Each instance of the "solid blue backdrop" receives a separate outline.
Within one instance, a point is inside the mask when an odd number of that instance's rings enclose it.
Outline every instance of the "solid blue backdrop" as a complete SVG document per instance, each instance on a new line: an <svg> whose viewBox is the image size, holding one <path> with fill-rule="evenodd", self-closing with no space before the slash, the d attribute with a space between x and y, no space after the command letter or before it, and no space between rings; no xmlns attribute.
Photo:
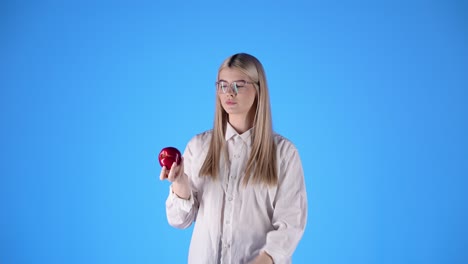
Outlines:
<svg viewBox="0 0 468 264"><path fill-rule="evenodd" d="M304 167L309 201L309 217L306 232L293 257L294 263L468 263L467 197L468 155L467 128L468 30L466 1L286 1L3 1L0 5L1 54L0 65L0 155L0 264L51 263L185 263L192 230L177 230L166 224L165 205L169 183L160 181L157 154L161 148L171 145L183 150L190 137L212 127L215 95L214 87L218 66L228 56L238 52L246 52L257 56L264 64L269 82L275 130L293 141L299 149Z"/></svg>

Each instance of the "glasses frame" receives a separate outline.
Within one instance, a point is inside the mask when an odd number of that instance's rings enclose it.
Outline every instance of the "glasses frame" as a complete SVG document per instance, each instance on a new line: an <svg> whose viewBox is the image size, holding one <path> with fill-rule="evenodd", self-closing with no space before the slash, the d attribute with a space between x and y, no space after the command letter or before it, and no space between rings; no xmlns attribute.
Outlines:
<svg viewBox="0 0 468 264"><path fill-rule="evenodd" d="M231 91L236 95L239 93L238 82L242 82L246 84L255 84L254 82L250 82L245 80L240 80L234 81L230 83L226 81L222 80L220 81L216 81L215 84L216 89L218 93L220 93L224 94L228 93L228 89L227 87L230 87ZM219 84L222 82L227 84L227 86L226 88L219 88ZM245 86L243 86L239 88L243 88Z"/></svg>

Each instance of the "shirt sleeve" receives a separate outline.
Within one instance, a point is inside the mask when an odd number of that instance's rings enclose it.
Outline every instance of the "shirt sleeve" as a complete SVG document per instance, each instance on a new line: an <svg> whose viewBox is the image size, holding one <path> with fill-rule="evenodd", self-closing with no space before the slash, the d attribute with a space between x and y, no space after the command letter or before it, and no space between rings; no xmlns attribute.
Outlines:
<svg viewBox="0 0 468 264"><path fill-rule="evenodd" d="M304 232L307 219L307 196L305 186L304 175L302 166L299 155L295 147L291 147L287 154L285 159L279 168L279 174L278 191L275 200L274 213L273 211L272 224L275 229L267 234L266 243L263 249L266 252L273 258L274 263L288 263L300 240Z"/></svg>
<svg viewBox="0 0 468 264"><path fill-rule="evenodd" d="M198 204L197 193L192 182L191 178L193 162L193 152L191 148L191 144L189 143L186 148L183 155L184 159L184 173L189 177L189 181L191 186L191 194L189 199L183 199L177 196L172 190L172 184L170 187L169 195L166 201L166 213L169 224L174 227L183 229L189 227L195 220L198 212L199 202Z"/></svg>
<svg viewBox="0 0 468 264"><path fill-rule="evenodd" d="M172 190L172 185L170 188L169 195L166 201L166 212L168 221L171 226L178 228L184 229L189 227L195 219L197 211L197 207L195 206L195 202L193 192L191 194L188 200L178 197Z"/></svg>

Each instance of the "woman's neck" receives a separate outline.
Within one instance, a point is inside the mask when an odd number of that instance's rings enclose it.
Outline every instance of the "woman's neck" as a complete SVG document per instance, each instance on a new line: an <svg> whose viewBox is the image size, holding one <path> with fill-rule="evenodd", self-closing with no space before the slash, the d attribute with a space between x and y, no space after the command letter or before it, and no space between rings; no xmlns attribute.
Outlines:
<svg viewBox="0 0 468 264"><path fill-rule="evenodd" d="M252 128L253 124L253 122L244 116L240 116L230 115L229 118L229 122L234 129L240 134L242 134L251 128Z"/></svg>

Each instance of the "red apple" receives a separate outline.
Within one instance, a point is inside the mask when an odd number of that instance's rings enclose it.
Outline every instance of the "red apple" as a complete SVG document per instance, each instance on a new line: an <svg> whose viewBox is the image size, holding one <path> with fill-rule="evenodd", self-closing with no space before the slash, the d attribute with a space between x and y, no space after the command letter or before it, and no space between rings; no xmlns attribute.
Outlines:
<svg viewBox="0 0 468 264"><path fill-rule="evenodd" d="M161 150L158 157L161 167L165 166L169 171L175 161L178 166L180 164L182 155L181 154L181 153L177 148L173 147L166 147Z"/></svg>

